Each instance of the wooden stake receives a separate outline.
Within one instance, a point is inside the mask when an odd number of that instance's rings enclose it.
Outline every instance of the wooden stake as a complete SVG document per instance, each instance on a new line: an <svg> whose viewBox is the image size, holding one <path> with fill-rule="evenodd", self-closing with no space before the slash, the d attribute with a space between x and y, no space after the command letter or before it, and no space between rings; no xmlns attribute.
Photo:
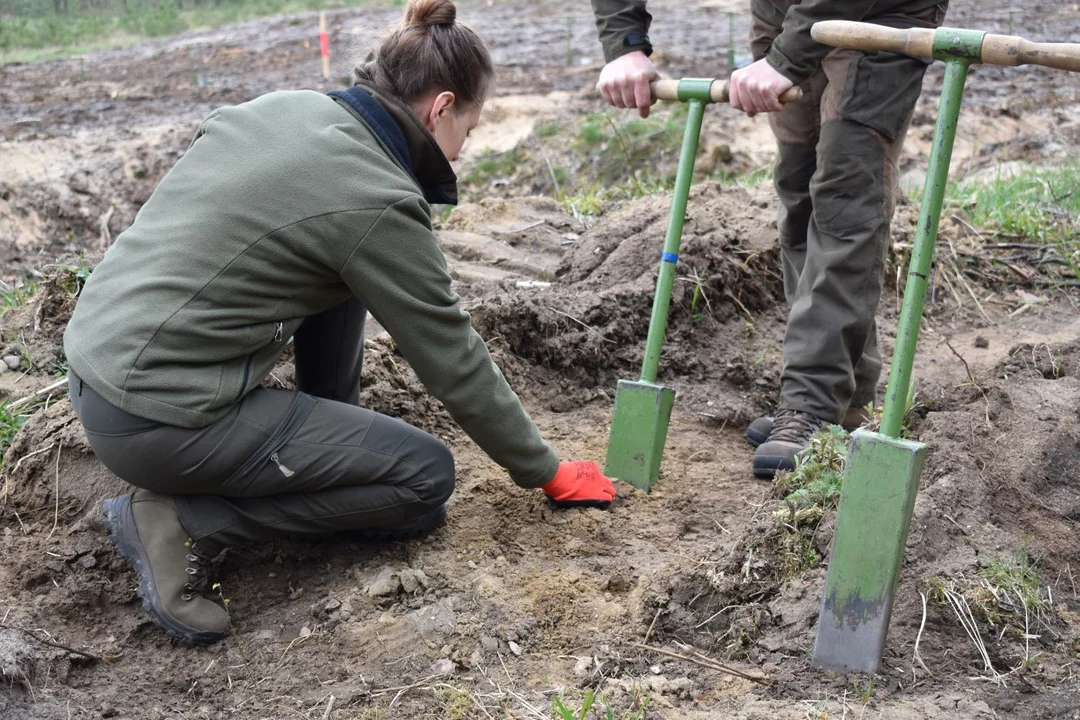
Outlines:
<svg viewBox="0 0 1080 720"><path fill-rule="evenodd" d="M330 75L329 54L329 44L327 28L326 13L320 11L320 49L322 60L323 79L329 79Z"/></svg>

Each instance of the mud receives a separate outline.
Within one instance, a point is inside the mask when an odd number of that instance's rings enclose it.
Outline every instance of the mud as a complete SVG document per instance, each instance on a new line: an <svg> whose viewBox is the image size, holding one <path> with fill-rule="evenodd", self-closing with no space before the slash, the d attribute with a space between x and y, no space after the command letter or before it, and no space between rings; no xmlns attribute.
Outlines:
<svg viewBox="0 0 1080 720"><path fill-rule="evenodd" d="M100 502L126 488L96 461L61 390L41 403L5 455L0 487L0 716L28 720L100 718L552 718L551 697L580 702L585 689L596 689L618 718L1080 718L1074 663L1080 644L1080 601L1071 567L1079 561L1080 332L1074 291L1045 288L1036 259L1010 258L1018 273L979 253L960 221L942 223L947 237L972 292L934 280L916 368L920 406L912 431L930 450L911 529L883 670L876 677L832 677L808 667L825 567L786 578L772 487L752 479L742 427L776 401L784 317L772 192L702 181L692 192L659 380L679 392L659 484L649 496L622 486L611 511L553 511L537 492L520 490L460 432L374 322L365 345L363 402L438 435L454 449L459 476L446 525L415 543L378 545L341 538L290 541L228 552L216 561L221 597L228 600L235 633L210 649L185 648L165 638L141 610L131 570L115 556L101 525ZM464 205L436 221L456 288L497 362L550 441L568 458L603 460L615 381L638 375L670 199L623 200L598 218L584 218L556 200L550 166L576 169L578 126L604 107L593 91L599 57L586 7L566 2L496 2L461 9L490 44L500 69L494 98L461 169L466 176L485 149L520 150L521 167L467 188ZM19 370L0 374L0 399L18 399L50 384L63 369L62 334L77 287L70 269L79 253L93 266L180 154L206 111L280 88L327 89L349 72L344 53L335 54L333 82L321 83L313 14L263 20L73 59L0 68L0 279L9 284L38 268L40 290L29 303L0 315L0 350L29 358ZM957 173L991 172L1000 162L1041 162L1076 156L1078 86L1047 70L978 68L973 72L958 142ZM990 662L1005 678L990 682L974 645L947 604L921 601L941 582L961 582L1025 547L1038 560L1043 608L1034 625L1009 610L996 627L979 618ZM658 60L670 75L713 75L726 52L725 3L654 3L652 36L666 38ZM701 155L741 173L768 162L772 144L766 123L717 108L709 112ZM1014 17L1016 30L1032 39L1076 40L1080 19L1072 4L1036 3ZM331 44L361 55L398 9L331 11ZM920 185L941 77L933 68L902 160L906 183ZM1005 31L1007 4L954 1L949 23ZM770 682L769 688L639 648L642 642L678 652L690 647ZM898 209L889 277L902 265L916 219L910 205ZM882 351L891 352L898 308L896 282L889 282L881 313ZM812 536L815 551L827 561L832 519L827 516ZM267 384L293 387L287 356ZM541 139L533 131L554 122L568 134ZM674 158L655 158L657 173L670 172Z"/></svg>

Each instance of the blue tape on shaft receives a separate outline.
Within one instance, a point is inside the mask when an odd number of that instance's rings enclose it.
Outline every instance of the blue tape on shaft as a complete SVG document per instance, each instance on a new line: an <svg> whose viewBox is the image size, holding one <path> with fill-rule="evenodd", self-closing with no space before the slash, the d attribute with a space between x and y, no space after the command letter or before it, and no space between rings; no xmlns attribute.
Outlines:
<svg viewBox="0 0 1080 720"><path fill-rule="evenodd" d="M663 262L668 262L674 264L678 263L678 255L674 253L667 252L663 252L661 258Z"/></svg>

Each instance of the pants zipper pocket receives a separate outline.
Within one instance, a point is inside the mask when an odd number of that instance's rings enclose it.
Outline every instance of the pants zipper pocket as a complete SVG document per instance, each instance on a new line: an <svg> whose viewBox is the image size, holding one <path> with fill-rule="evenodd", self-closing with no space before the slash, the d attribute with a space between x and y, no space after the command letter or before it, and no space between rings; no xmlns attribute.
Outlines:
<svg viewBox="0 0 1080 720"><path fill-rule="evenodd" d="M296 393L284 418L261 446L225 480L224 485L229 486L261 468L267 461L274 461L285 477L292 477L295 473L280 462L278 452L296 433L307 419L317 402L313 396L301 392Z"/></svg>

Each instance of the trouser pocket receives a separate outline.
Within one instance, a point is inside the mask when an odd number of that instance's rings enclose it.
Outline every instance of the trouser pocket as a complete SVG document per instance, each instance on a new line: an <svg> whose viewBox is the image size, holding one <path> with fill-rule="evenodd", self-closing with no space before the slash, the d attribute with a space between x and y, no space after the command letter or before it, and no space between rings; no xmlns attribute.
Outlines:
<svg viewBox="0 0 1080 720"><path fill-rule="evenodd" d="M294 396L284 417L259 448L246 459L222 484L227 490L242 494L248 489L268 462L275 462L286 477L290 477L293 473L284 466L276 456L279 450L290 441L307 419L318 401L310 395L298 392Z"/></svg>
<svg viewBox="0 0 1080 720"><path fill-rule="evenodd" d="M890 142L896 141L906 127L922 89L922 83L928 62L918 58L886 52L861 52L856 54L849 69L843 94L837 110L842 118L864 125L880 133Z"/></svg>

